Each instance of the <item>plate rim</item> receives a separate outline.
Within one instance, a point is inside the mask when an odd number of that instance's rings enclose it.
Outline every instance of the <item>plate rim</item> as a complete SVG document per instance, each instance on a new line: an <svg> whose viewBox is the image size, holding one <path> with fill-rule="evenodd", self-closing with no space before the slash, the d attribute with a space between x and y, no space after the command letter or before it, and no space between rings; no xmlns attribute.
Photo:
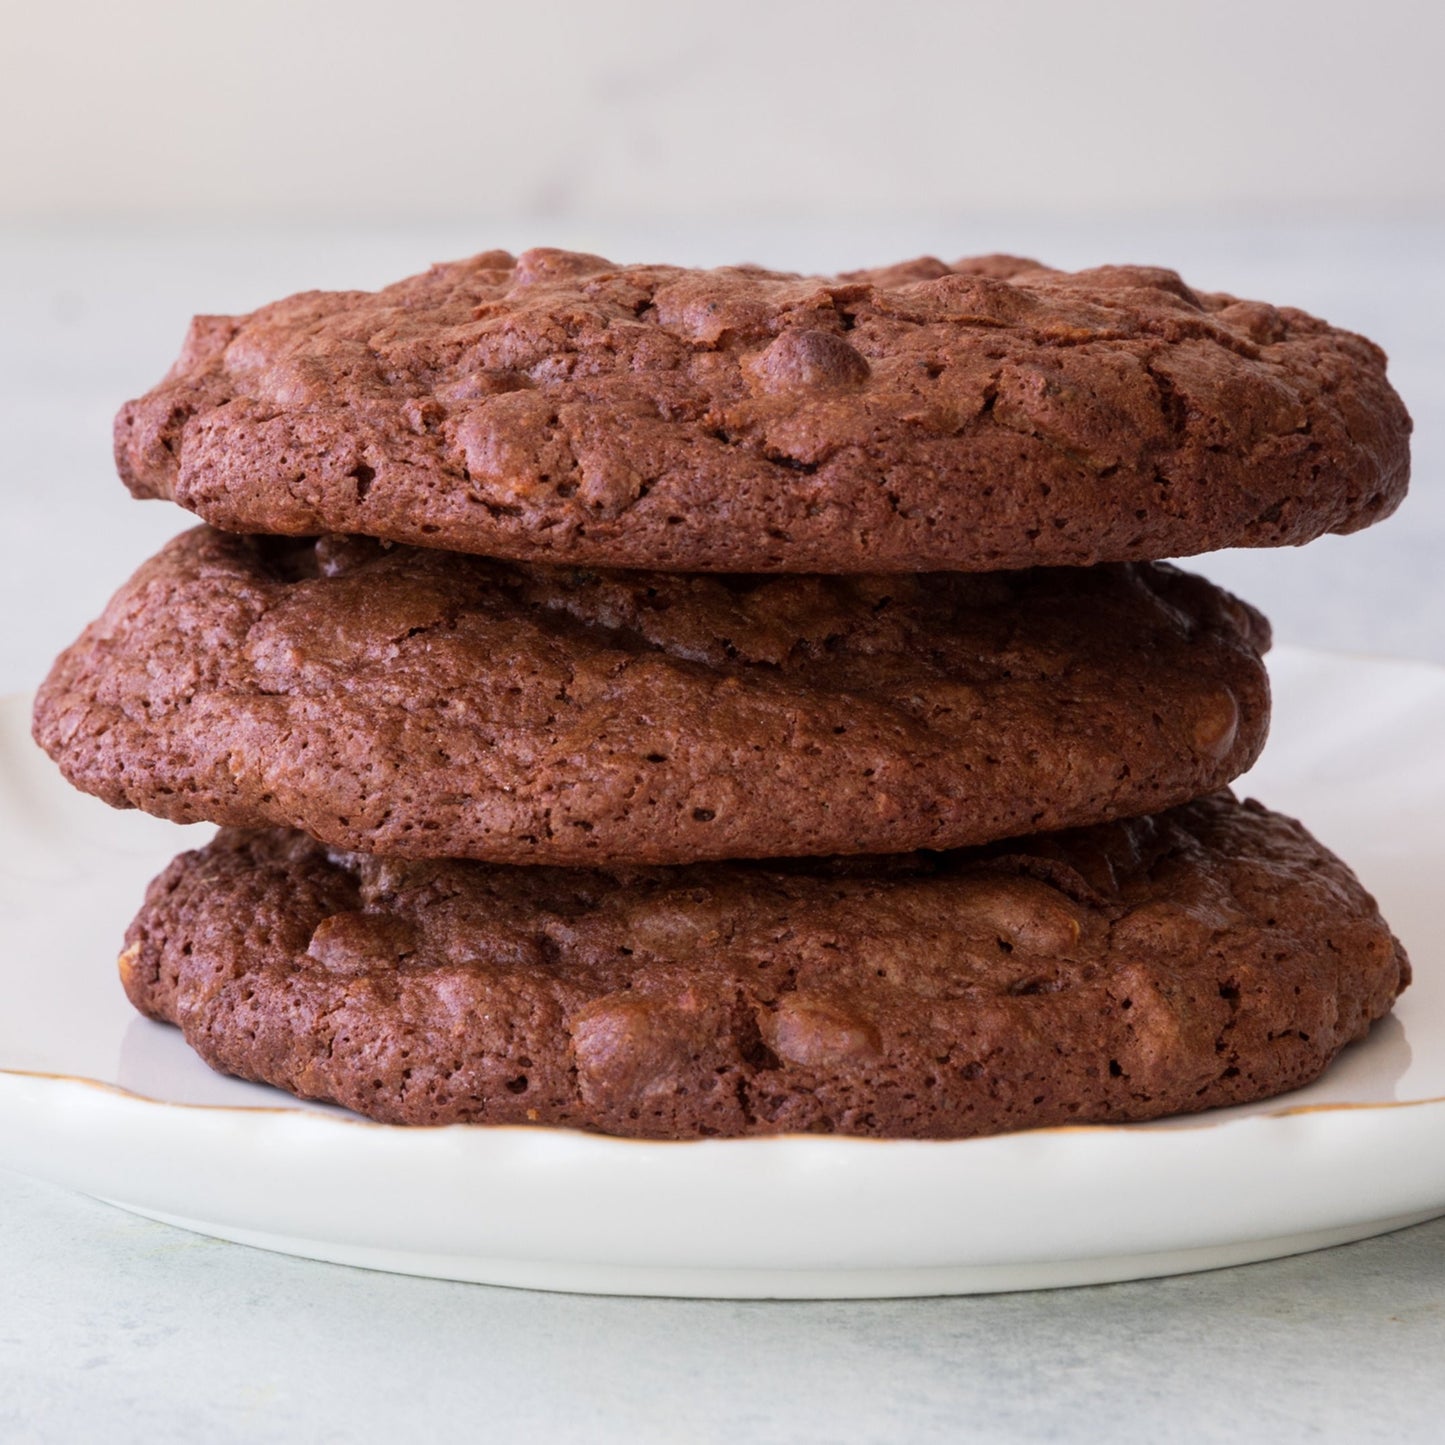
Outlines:
<svg viewBox="0 0 1445 1445"><path fill-rule="evenodd" d="M1133 1135L1160 1130L1150 1127L1167 1123L1171 1132L1217 1130L1321 1114L1424 1109L1445 1106L1445 1095L1403 1100L1343 1101L1287 1105L1225 1118L1222 1108L1147 1120L1041 1126L959 1138L892 1138L799 1131L725 1138L667 1139L617 1135L565 1126L514 1124L395 1125L358 1115L325 1113L286 1103L249 1105L204 1103L156 1098L104 1080L40 1070L0 1068L0 1083L12 1079L31 1083L81 1086L110 1097L121 1107L137 1106L251 1118L273 1114L311 1121L320 1126L331 1125L426 1137L451 1132L458 1134L585 1141L590 1145L669 1148L727 1145L732 1152L750 1143L772 1144L787 1140L829 1141L831 1147L921 1145L936 1149L967 1146L989 1139L1086 1135Z"/></svg>
<svg viewBox="0 0 1445 1445"><path fill-rule="evenodd" d="M313 1259L443 1278L562 1291L756 1299L900 1297L1062 1287L1216 1268L1362 1238L1445 1212L1445 1101L1432 1063L1417 1097L1380 1097L1367 1063L1358 1098L1348 1083L1323 1102L1295 1102L1294 1092L1249 1105L1135 1122L1065 1124L959 1139L894 1139L796 1133L669 1141L534 1124L395 1126L274 1092L169 1098L165 1076L135 1078L150 1094L106 1076L105 1056L83 1053L71 1064L103 1075L0 1066L0 1150L3 1166L199 1233ZM1375 675L1412 718L1445 715L1445 667L1425 660L1282 646L1275 657L1326 680L1384 663ZM0 729L18 768L30 750L26 693L0 698ZM1081 1207L1058 1212L1059 1190ZM47 1062L21 1045L19 1060ZM84 841L80 816L69 827Z"/></svg>

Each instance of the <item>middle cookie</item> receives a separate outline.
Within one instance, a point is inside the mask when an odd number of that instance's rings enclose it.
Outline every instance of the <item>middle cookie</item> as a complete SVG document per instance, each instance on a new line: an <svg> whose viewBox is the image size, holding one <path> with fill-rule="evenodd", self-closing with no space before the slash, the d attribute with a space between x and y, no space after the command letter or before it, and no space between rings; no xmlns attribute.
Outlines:
<svg viewBox="0 0 1445 1445"><path fill-rule="evenodd" d="M1257 612L1203 580L1161 564L889 577L735 577L583 571L508 563L345 538L310 541L232 536L201 527L177 538L139 571L55 666L36 700L35 735L73 783L117 806L135 806L181 822L293 826L337 847L394 856L562 864L634 863L951 848L1160 810L1220 788L1253 763L1268 730L1267 625Z"/></svg>

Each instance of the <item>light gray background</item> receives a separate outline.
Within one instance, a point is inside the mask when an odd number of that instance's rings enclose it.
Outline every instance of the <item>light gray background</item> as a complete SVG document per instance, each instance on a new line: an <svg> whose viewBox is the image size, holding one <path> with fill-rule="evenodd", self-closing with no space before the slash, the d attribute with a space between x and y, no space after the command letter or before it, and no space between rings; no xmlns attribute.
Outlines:
<svg viewBox="0 0 1445 1445"><path fill-rule="evenodd" d="M306 286L375 286L437 260L497 245L572 244L627 260L740 261L828 270L930 252L1019 251L1065 266L1134 259L1177 266L1193 284L1301 305L1379 339L1417 421L1415 489L1400 514L1369 532L1283 553L1221 553L1194 563L1269 611L1285 640L1445 660L1445 293L1445 89L1439 83L1445 9L1432 3L1260 0L882 4L731 0L731 4L272 0L225 6L192 0L66 0L5 9L0 82L0 692L27 688L133 567L188 519L171 506L130 503L110 469L108 424L117 404L159 377L193 312L241 309ZM780 1305L575 1299L372 1275L211 1243L0 1173L0 1441L386 1440L434 1436L636 1441L1207 1440L1438 1441L1445 1400L1445 1221L1325 1254L1199 1277L1060 1293L944 1301Z"/></svg>
<svg viewBox="0 0 1445 1445"><path fill-rule="evenodd" d="M616 219L924 215L1010 207L1109 214L1144 208L1417 208L1445 202L1440 150L1445 94L1439 79L1445 8L1426 0L912 0L728 0L724 5L655 0L347 0L257 0L225 5L199 0L56 0L7 7L0 76L0 215L343 219L351 224L483 214Z"/></svg>

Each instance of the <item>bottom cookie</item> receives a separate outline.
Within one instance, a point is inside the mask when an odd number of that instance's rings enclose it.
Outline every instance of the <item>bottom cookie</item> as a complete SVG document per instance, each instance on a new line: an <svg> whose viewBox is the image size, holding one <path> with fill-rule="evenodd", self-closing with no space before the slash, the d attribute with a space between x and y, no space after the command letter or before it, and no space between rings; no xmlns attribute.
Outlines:
<svg viewBox="0 0 1445 1445"><path fill-rule="evenodd" d="M295 831L224 831L206 848L179 856L151 886L119 961L128 996L144 1013L175 1024L212 1067L399 1124L548 1124L667 1139L809 1131L888 1137L959 1138L1051 1124L1141 1120L1265 1098L1306 1084L1387 1011L1410 977L1407 958L1353 873L1294 821L1223 792L1162 814L950 854L601 872L337 855Z"/></svg>

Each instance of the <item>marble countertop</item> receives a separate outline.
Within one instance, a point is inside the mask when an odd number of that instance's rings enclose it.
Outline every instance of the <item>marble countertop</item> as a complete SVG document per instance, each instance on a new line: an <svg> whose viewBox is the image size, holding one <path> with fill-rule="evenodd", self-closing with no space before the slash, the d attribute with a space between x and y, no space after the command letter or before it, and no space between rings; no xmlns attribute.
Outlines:
<svg viewBox="0 0 1445 1445"><path fill-rule="evenodd" d="M245 1249L181 1232L45 1187L0 1174L0 1439L11 1442L143 1439L153 1445L293 1440L322 1445L420 1438L746 1445L900 1445L920 1441L1108 1441L1117 1445L1242 1441L1438 1442L1445 1395L1445 1220L1329 1252L1209 1274L1057 1292L932 1300L843 1303L731 1303L549 1295L369 1273Z"/></svg>
<svg viewBox="0 0 1445 1445"><path fill-rule="evenodd" d="M1329 1252L1207 1275L1052 1293L853 1304L750 1304L554 1296L381 1275L275 1256L190 1235L0 1172L0 1440L376 1440L460 1431L555 1441L641 1441L1202 1440L1438 1440L1445 1396L1445 1220ZM109 466L109 420L119 401L147 387L170 361L190 312L241 309L307 285L374 285L451 254L545 240L637 259L738 260L831 269L912 253L1010 249L1074 266L1121 258L1173 263L1197 284L1301 305L1375 337L1392 353L1392 376L1417 418L1415 489L1397 517L1357 537L1327 539L1295 553L1219 553L1194 564L1265 608L1282 640L1445 660L1445 353L1438 341L1445 310L1445 225L1024 220L787 227L741 221L720 230L506 225L373 233L62 231L0 235L0 444L5 458L0 693L27 689L131 569L189 519L169 506L129 502Z"/></svg>

